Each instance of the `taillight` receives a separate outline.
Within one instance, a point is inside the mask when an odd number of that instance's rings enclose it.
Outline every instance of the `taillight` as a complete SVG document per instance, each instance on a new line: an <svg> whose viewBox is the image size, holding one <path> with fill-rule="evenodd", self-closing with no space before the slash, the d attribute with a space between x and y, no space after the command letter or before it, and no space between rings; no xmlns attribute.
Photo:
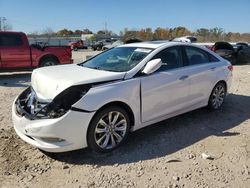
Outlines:
<svg viewBox="0 0 250 188"><path fill-rule="evenodd" d="M230 71L233 71L233 65L229 65L228 68Z"/></svg>
<svg viewBox="0 0 250 188"><path fill-rule="evenodd" d="M211 51L215 52L215 46L213 46L209 49L211 49Z"/></svg>

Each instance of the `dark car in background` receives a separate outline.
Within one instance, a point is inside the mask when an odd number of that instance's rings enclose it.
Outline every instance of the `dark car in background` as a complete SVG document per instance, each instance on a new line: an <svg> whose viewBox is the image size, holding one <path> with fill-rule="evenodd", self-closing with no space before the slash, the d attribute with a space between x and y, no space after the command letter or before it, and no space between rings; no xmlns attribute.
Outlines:
<svg viewBox="0 0 250 188"><path fill-rule="evenodd" d="M109 45L112 44L112 40L110 39L104 39L99 41L98 41L92 45L91 44L91 48L95 51L97 50L98 51L103 50L103 48L105 45Z"/></svg>
<svg viewBox="0 0 250 188"><path fill-rule="evenodd" d="M236 43L237 57L238 64L239 63L250 63L250 46L246 43L239 42L241 43Z"/></svg>
<svg viewBox="0 0 250 188"><path fill-rule="evenodd" d="M104 45L103 41L99 41L91 45L92 50L97 51L103 50L102 49Z"/></svg>
<svg viewBox="0 0 250 188"><path fill-rule="evenodd" d="M218 54L225 59L226 59L232 63L232 64L236 64L237 60L237 50L235 50L233 46L230 43L226 42L216 42L212 48L210 49L213 51Z"/></svg>
<svg viewBox="0 0 250 188"><path fill-rule="evenodd" d="M231 45L230 43L226 42L216 42L212 48L210 49L220 55L222 57L228 60L233 64L246 63L250 63L250 48L248 44L240 42L241 43L236 43L236 45Z"/></svg>

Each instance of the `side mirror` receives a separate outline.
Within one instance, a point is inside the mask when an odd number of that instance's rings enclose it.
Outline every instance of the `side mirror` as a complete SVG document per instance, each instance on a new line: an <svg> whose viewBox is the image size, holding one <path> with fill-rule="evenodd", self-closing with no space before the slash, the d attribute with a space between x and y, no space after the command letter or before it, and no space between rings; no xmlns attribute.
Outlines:
<svg viewBox="0 0 250 188"><path fill-rule="evenodd" d="M162 64L162 62L160 58L156 59L155 59L148 62L142 72L142 73L147 74L147 75L152 73L154 72L160 68Z"/></svg>

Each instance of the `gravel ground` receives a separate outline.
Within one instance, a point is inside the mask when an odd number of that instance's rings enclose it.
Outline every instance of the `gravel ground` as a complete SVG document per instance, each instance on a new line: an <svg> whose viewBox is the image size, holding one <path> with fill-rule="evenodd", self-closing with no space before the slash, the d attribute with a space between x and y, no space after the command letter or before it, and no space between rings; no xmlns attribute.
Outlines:
<svg viewBox="0 0 250 188"><path fill-rule="evenodd" d="M100 51L94 51L90 49L84 50L80 49L77 51L72 51L72 58L74 61L74 63L80 63L86 60L86 59L90 59L89 58L98 54L102 52Z"/></svg>
<svg viewBox="0 0 250 188"><path fill-rule="evenodd" d="M86 149L58 154L51 154L45 153L25 143L15 134L11 120L11 105L15 97L30 83L30 73L6 74L0 74L0 187L141 187L213 187L250 187L250 65L235 66L232 88L222 109L212 113L204 108L155 124L131 134L126 144L111 153L105 154L95 154Z"/></svg>

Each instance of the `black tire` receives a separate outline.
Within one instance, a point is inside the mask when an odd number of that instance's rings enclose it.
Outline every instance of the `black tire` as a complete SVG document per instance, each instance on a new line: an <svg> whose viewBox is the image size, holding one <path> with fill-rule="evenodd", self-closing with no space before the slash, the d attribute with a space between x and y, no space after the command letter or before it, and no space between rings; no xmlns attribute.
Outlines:
<svg viewBox="0 0 250 188"><path fill-rule="evenodd" d="M76 47L74 47L73 50L76 51L79 49Z"/></svg>
<svg viewBox="0 0 250 188"><path fill-rule="evenodd" d="M87 141L89 148L93 151L100 153L105 153L111 151L115 149L123 143L126 139L128 135L130 127L130 120L128 115L126 111L122 108L116 106L112 106L104 109L97 113L92 120L89 126L87 134ZM111 114L110 119L114 121L116 117L117 114L119 114L114 124L110 124L109 118L110 112ZM102 119L106 125L108 126L106 126L102 123ZM116 123L118 126L115 126ZM121 123L120 125L117 124ZM115 145L112 144L115 143ZM104 144L107 143L106 145Z"/></svg>
<svg viewBox="0 0 250 188"><path fill-rule="evenodd" d="M51 66L59 64L58 63L58 62L55 58L51 58L50 57L43 59L40 64L40 67Z"/></svg>
<svg viewBox="0 0 250 188"><path fill-rule="evenodd" d="M220 82L216 84L211 93L209 99L208 105L209 109L213 110L217 110L220 109L224 102L226 95L226 87L225 83L221 82Z"/></svg>

